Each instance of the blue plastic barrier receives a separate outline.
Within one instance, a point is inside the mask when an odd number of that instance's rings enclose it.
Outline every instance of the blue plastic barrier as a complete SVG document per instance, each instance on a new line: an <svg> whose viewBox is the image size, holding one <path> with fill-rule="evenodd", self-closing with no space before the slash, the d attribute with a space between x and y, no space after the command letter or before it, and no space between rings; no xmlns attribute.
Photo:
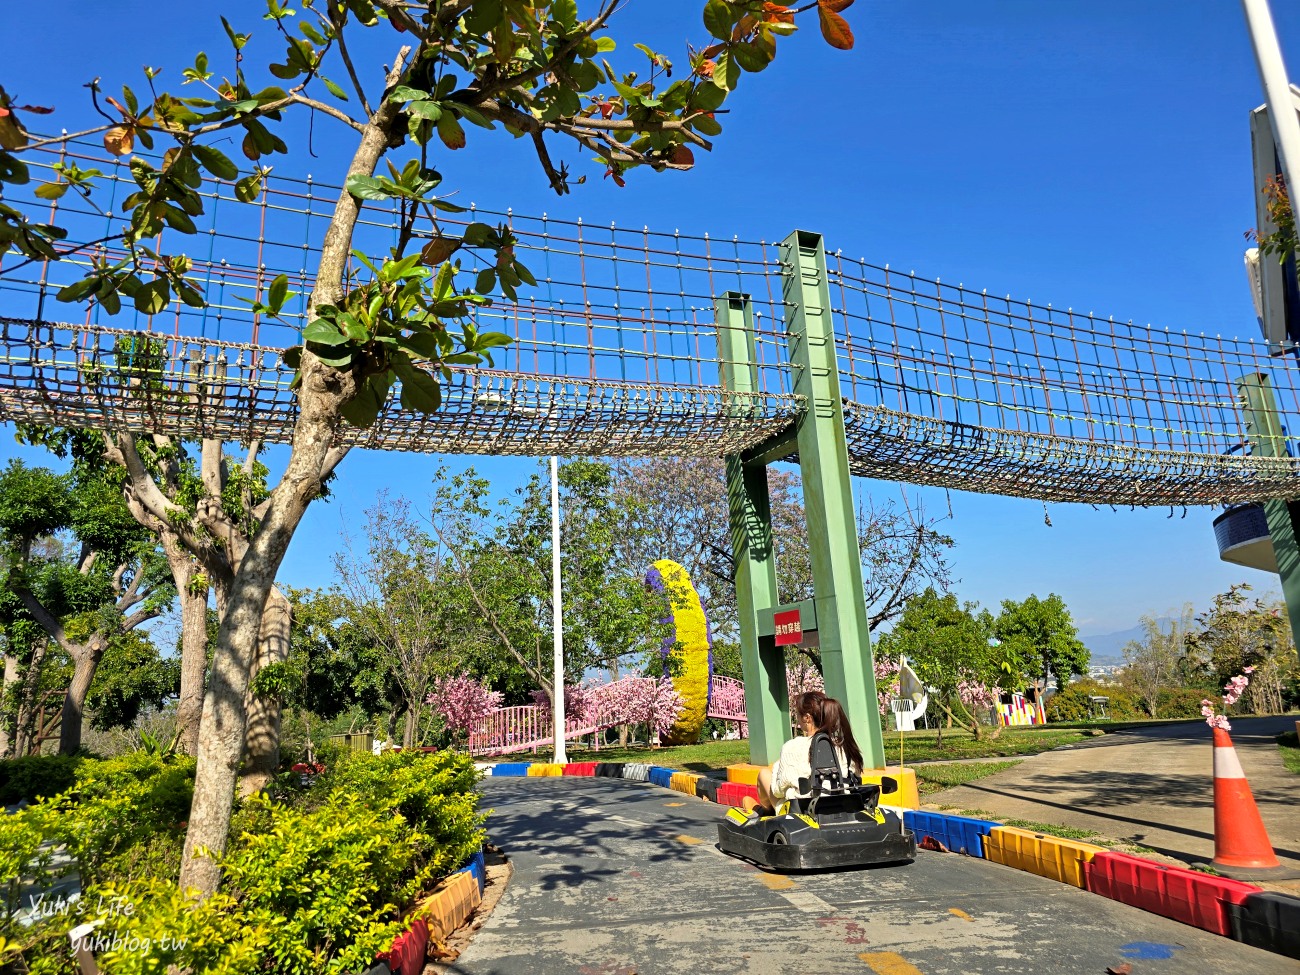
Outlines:
<svg viewBox="0 0 1300 975"><path fill-rule="evenodd" d="M651 766L648 773L648 781L655 785L670 789L671 778L674 770L655 766Z"/></svg>
<svg viewBox="0 0 1300 975"><path fill-rule="evenodd" d="M529 767L531 763L502 763L494 766L492 772L492 776L526 776Z"/></svg>
<svg viewBox="0 0 1300 975"><path fill-rule="evenodd" d="M476 880L481 897L485 887L485 858L481 849L472 855L464 867L456 872L469 872Z"/></svg>
<svg viewBox="0 0 1300 975"><path fill-rule="evenodd" d="M918 841L929 835L953 852L966 854L973 857L984 858L984 839L997 824L990 821L940 813L906 810L904 814L904 825L915 833Z"/></svg>

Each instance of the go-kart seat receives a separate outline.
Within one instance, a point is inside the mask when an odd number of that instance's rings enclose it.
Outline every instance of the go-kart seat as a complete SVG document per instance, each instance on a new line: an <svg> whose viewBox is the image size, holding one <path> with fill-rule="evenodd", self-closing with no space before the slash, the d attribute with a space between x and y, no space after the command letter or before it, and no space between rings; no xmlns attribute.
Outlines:
<svg viewBox="0 0 1300 975"><path fill-rule="evenodd" d="M810 746L811 778L801 778L799 782L800 792L806 796L792 801L792 806L799 811L823 820L851 818L859 812L871 809L878 801L881 789L877 784L863 785L851 768L846 776L841 769L838 753L829 735L818 731L813 737Z"/></svg>

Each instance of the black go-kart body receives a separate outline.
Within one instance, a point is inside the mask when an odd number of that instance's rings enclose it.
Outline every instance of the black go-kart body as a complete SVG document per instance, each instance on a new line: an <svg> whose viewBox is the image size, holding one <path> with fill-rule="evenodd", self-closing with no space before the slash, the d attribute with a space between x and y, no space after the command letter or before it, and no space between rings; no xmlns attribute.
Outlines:
<svg viewBox="0 0 1300 975"><path fill-rule="evenodd" d="M719 846L722 851L776 872L820 870L914 861L917 847L914 834L904 826L900 812L879 808L879 796L896 791L897 783L886 776L880 785L862 785L851 771L847 781L841 772L835 750L827 734L819 732L810 743L811 780L800 780L800 791L807 796L782 802L774 815L762 816L732 807L718 826Z"/></svg>

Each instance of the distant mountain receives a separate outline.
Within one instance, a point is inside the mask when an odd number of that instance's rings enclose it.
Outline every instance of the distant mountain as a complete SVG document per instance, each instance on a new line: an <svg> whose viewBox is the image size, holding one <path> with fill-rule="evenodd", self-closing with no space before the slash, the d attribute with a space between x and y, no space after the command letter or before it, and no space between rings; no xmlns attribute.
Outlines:
<svg viewBox="0 0 1300 975"><path fill-rule="evenodd" d="M1123 647L1131 641L1140 640L1144 635L1143 627L1139 624L1124 630L1104 634L1080 636L1081 640L1091 653L1091 665L1096 666L1111 666L1123 664Z"/></svg>

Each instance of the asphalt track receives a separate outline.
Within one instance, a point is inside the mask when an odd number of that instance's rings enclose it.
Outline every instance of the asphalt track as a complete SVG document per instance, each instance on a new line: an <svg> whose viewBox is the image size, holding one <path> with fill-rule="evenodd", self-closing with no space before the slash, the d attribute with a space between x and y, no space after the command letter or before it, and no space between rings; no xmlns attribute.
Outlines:
<svg viewBox="0 0 1300 975"><path fill-rule="evenodd" d="M514 875L495 911L449 971L467 975L662 975L691 972L761 975L909 975L1102 973L1127 961L1134 975L1202 975L1213 972L1298 975L1300 963L1061 884L987 861L924 851L908 866L787 877L764 873L715 849L719 806L643 783L612 779L489 777L482 784L491 840L513 860Z"/></svg>

